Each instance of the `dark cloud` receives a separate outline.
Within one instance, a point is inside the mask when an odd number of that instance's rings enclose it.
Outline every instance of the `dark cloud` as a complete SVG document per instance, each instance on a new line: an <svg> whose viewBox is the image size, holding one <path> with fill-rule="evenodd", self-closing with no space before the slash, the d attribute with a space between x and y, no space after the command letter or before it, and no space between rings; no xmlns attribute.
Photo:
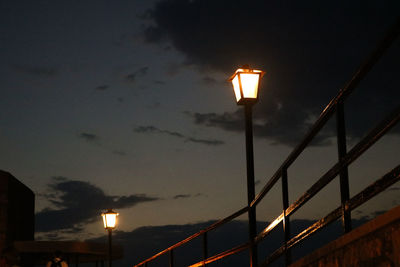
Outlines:
<svg viewBox="0 0 400 267"><path fill-rule="evenodd" d="M95 236L91 233L87 233L84 228L83 225L81 226L75 226L71 228L67 229L55 230L47 232L42 232L38 233L35 237L35 240L42 241L47 241L51 240L55 241L60 240L65 240L65 236L68 235L80 235L85 234L85 236L91 237Z"/></svg>
<svg viewBox="0 0 400 267"><path fill-rule="evenodd" d="M144 33L145 38L149 43L170 44L185 57L185 64L193 65L202 70L220 72L229 77L236 67L246 63L267 71L261 85L260 100L254 109L255 133L257 137L266 138L275 143L294 145L300 140L324 108L344 84L381 38L388 27L396 20L400 2L395 0L383 1L367 1L362 4L356 1L341 1L333 3L324 1L302 1L293 3L261 1L252 1L246 4L239 0L230 1L229 5L222 1L202 0L187 1L179 0L162 0L157 3L150 13L154 23L147 27ZM373 78L368 78L359 90L362 92L346 108L346 120L350 122L347 132L350 137L358 138L386 113L397 106L400 95L398 74L399 70L400 50L389 50L390 55L383 59L382 67L378 66L374 69ZM219 128L229 131L243 131L241 109L235 112L225 113L197 113L193 118L197 124ZM328 144L334 130L327 128L313 145Z"/></svg>
<svg viewBox="0 0 400 267"><path fill-rule="evenodd" d="M34 238L38 241L44 240L47 241L57 241L62 239L62 237L60 237L59 233L55 232L50 232L52 233L47 233L36 238Z"/></svg>
<svg viewBox="0 0 400 267"><path fill-rule="evenodd" d="M58 231L59 233L68 234L75 234L80 233L85 229L81 226L78 226L76 225L71 228Z"/></svg>
<svg viewBox="0 0 400 267"><path fill-rule="evenodd" d="M83 139L88 142L91 142L98 141L100 138L96 135L95 134L82 132L82 133L79 134L79 138Z"/></svg>
<svg viewBox="0 0 400 267"><path fill-rule="evenodd" d="M161 129L154 126L139 126L134 129L134 132L139 133L150 133L150 134L154 133L159 134L163 134L175 137L184 139L185 142L189 142L202 144L212 146L216 146L224 144L224 142L220 140L210 139L198 139L190 136L186 136L178 132L177 132L166 130Z"/></svg>
<svg viewBox="0 0 400 267"><path fill-rule="evenodd" d="M287 114L285 121L286 125L290 130L286 129L280 126L280 120L281 118L277 117L265 122L264 122L262 117L255 116L253 123L253 133L255 137L265 138L273 140L272 144L277 144L281 143L293 146L297 144L302 136L304 135L312 124L309 122L302 122L298 119L296 119L298 114L292 114L294 115ZM221 114L213 113L195 113L185 112L185 114L193 118L195 124L211 127L217 127L227 131L239 132L244 131L244 111L240 109L233 113L226 112ZM330 144L330 141L326 138L332 135L333 129L327 128L316 137L313 144L316 145L325 145Z"/></svg>
<svg viewBox="0 0 400 267"><path fill-rule="evenodd" d="M239 109L234 113L230 113L226 112L222 114L212 113L197 113L185 112L186 115L193 117L195 123L198 124L207 126L211 127L218 126L226 130L233 131L240 131L244 130L244 118L242 113Z"/></svg>
<svg viewBox="0 0 400 267"><path fill-rule="evenodd" d="M97 86L95 89L95 90L102 91L106 90L110 87L107 85L99 85L101 86Z"/></svg>
<svg viewBox="0 0 400 267"><path fill-rule="evenodd" d="M37 76L48 77L54 76L58 74L58 70L56 68L52 67L34 66L30 65L26 65L12 64L11 67L17 71L21 73L33 75Z"/></svg>
<svg viewBox="0 0 400 267"><path fill-rule="evenodd" d="M185 198L198 197L207 196L202 193L197 193L193 195L189 194L178 194L174 196L173 195L173 199L181 199Z"/></svg>
<svg viewBox="0 0 400 267"><path fill-rule="evenodd" d="M149 68L147 67L143 67L139 69L130 74L129 74L124 77L127 82L131 83L135 83L138 77L142 77L146 75L148 71Z"/></svg>
<svg viewBox="0 0 400 267"><path fill-rule="evenodd" d="M192 196L189 194L180 194L176 195L172 198L175 199L185 198L189 198Z"/></svg>
<svg viewBox="0 0 400 267"><path fill-rule="evenodd" d="M281 66L294 68L293 64L302 64L303 68L312 63L326 64L326 52L337 52L343 48L352 48L346 53L351 54L360 48L351 47L363 38L376 38L370 34L384 32L388 23L393 22L397 17L396 9L400 4L396 0L379 3L371 1L363 5L353 2L342 1L332 4L315 0L306 2L290 3L255 1L245 5L239 0L231 0L229 6L220 1L204 0L185 1L177 0L163 0L158 2L148 14L155 23L145 29L144 36L149 43L167 41L186 56L186 62L192 64L217 70L231 71L233 67L246 63L267 66ZM347 37L346 41L337 40L338 37ZM376 21L370 19L381 19Z"/></svg>
<svg viewBox="0 0 400 267"><path fill-rule="evenodd" d="M158 133L165 134L176 137L182 138L185 136L181 134L180 133L166 130L163 130L153 126L139 126L134 129L135 132L140 133Z"/></svg>
<svg viewBox="0 0 400 267"><path fill-rule="evenodd" d="M189 137L184 141L186 142L190 142L202 144L213 146L221 145L225 143L224 142L220 140L210 139L199 139L191 137Z"/></svg>
<svg viewBox="0 0 400 267"><path fill-rule="evenodd" d="M46 232L55 230L59 230L77 232L82 231L82 225L99 220L99 215L104 209L109 208L121 209L131 207L140 203L145 202L158 200L158 198L148 196L144 194L135 194L127 196L118 196L106 195L103 190L88 182L72 180L62 177L55 177L49 185L48 183L49 191L47 194L47 199L56 209L47 208L41 211L36 214L36 232Z"/></svg>

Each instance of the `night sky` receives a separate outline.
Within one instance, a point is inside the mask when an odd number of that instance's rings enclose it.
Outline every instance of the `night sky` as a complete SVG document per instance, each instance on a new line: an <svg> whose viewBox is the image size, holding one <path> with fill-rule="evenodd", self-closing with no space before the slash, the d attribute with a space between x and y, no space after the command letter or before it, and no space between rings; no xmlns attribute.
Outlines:
<svg viewBox="0 0 400 267"><path fill-rule="evenodd" d="M112 207L120 213L119 230L129 232L139 227L197 223L222 218L247 205L243 109L237 106L228 77L243 63L266 71L260 90L260 100L254 108L254 136L256 192L260 190L290 153L328 103L351 77L361 63L373 49L400 12L400 1L213 1L209 0L55 1L0 1L0 169L10 172L36 193L36 240L88 239L104 235L100 215L103 210ZM349 149L390 111L400 104L399 78L400 44L398 40L349 99L345 106ZM288 171L290 201L294 201L337 161L335 123L333 119ZM398 125L349 169L351 196L399 164L400 129ZM321 217L340 205L339 184L336 179L293 217L300 219L313 219ZM379 197L353 212L354 218L366 218L399 204L400 187L395 185ZM279 184L256 209L259 221L268 221L278 216L282 210Z"/></svg>

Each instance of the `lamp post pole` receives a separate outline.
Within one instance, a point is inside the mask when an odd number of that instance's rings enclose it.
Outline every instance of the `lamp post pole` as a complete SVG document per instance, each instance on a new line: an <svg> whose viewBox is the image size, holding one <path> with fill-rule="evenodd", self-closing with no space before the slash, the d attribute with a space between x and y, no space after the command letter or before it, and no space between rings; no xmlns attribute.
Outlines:
<svg viewBox="0 0 400 267"><path fill-rule="evenodd" d="M253 139L252 110L253 104L257 102L258 96L258 90L260 79L265 73L264 71L252 69L247 65L245 65L238 69L229 79L232 83L236 99L238 105L244 106L245 118L246 155L247 177L248 210L249 226L250 257L250 267L257 267L258 265L257 245L254 240L257 235L256 222L256 206L251 206L251 204L255 198L254 166Z"/></svg>
<svg viewBox="0 0 400 267"><path fill-rule="evenodd" d="M251 262L250 266L254 267L258 266L257 246L254 242L254 238L256 237L256 213L255 206L251 207L251 204L255 197L254 167L253 139L252 112L252 103L244 105L245 115L245 125L246 147L246 154L247 176L247 185L248 203L249 211L248 209L249 227L250 251L250 256Z"/></svg>
<svg viewBox="0 0 400 267"><path fill-rule="evenodd" d="M112 267L112 229L108 229L108 249L109 263L109 267Z"/></svg>

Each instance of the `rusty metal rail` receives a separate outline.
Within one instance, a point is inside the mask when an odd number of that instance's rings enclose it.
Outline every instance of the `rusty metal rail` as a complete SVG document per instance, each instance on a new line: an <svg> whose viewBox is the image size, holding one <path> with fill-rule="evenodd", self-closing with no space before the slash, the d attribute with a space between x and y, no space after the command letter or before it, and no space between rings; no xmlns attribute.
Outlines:
<svg viewBox="0 0 400 267"><path fill-rule="evenodd" d="M267 257L260 266L266 266L275 260L284 255L286 265L291 264L291 248L329 224L341 218L344 233L351 231L351 211L400 180L400 164L385 175L350 199L347 168L352 163L389 131L400 119L400 105L396 108L374 128L357 144L348 152L346 152L346 139L343 104L348 96L352 93L361 81L396 39L400 33L400 17L389 30L384 38L359 68L350 80L328 104L302 141L290 154L262 189L249 206L244 208L177 243L147 259L135 265L135 267L146 266L156 258L169 252L169 266L174 267L174 255L173 250L200 236L203 236L203 260L193 264L189 267L203 266L248 249L253 241L256 245L265 238L278 225L283 224L284 238L284 244ZM208 256L207 236L208 232L227 223L247 212L251 208L255 208L265 196L280 179L282 183L283 212L252 240L212 256ZM336 113L338 149L338 162L333 166L298 199L289 205L288 196L288 179L287 170L331 118ZM290 217L338 175L340 179L341 206L336 209L295 236L291 238L290 231Z"/></svg>

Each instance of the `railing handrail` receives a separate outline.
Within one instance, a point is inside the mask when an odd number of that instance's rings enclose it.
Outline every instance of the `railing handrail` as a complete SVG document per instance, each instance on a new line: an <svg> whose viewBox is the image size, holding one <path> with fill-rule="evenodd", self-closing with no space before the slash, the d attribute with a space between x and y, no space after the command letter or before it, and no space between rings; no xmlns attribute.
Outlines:
<svg viewBox="0 0 400 267"><path fill-rule="evenodd" d="M141 266L166 253L234 219L247 212L250 207L257 206L258 204L282 176L282 172L287 170L291 165L310 143L317 134L337 110L339 104L342 104L345 100L354 90L398 36L400 32L400 16L382 40L358 69L352 77L331 101L327 105L301 142L289 155L282 164L257 195L250 205L243 208L229 216L216 222L194 234L145 260L134 266ZM400 104L393 112L374 128L357 144L347 153L301 196L288 207L283 212L251 241L258 243L268 235L272 230L289 216L295 212L345 169L369 148L400 120ZM400 180L400 164L380 179L352 198L347 200L345 205L336 209L294 237L287 240L285 240L285 244L270 255L264 265L272 261L293 246L305 238L323 227L339 218L345 210L351 211L392 184ZM235 254L249 247L251 242L250 241L235 247L206 258L201 261L191 265L191 267L200 266L210 263L230 255ZM373 189L377 183L381 183L378 190Z"/></svg>
<svg viewBox="0 0 400 267"><path fill-rule="evenodd" d="M201 235L210 231L240 216L248 211L248 206L246 206L238 211L216 222L192 235L181 241L165 249L141 262L134 266L140 266L172 250L185 244Z"/></svg>

